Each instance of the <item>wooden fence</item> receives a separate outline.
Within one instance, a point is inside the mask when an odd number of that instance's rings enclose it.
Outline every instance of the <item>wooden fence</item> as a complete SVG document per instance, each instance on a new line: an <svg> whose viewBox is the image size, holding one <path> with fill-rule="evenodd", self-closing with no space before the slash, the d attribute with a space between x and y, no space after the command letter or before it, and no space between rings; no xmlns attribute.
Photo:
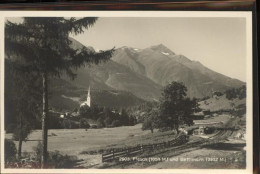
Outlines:
<svg viewBox="0 0 260 174"><path fill-rule="evenodd" d="M186 135L181 135L176 138L170 141L166 142L159 143L153 144L142 145L138 145L134 147L122 148L112 149L109 151L105 153L102 153L102 162L106 162L114 160L119 158L120 157L128 157L134 155L143 153L144 151L151 150L166 148L175 146L183 144L187 142L188 140L188 136Z"/></svg>

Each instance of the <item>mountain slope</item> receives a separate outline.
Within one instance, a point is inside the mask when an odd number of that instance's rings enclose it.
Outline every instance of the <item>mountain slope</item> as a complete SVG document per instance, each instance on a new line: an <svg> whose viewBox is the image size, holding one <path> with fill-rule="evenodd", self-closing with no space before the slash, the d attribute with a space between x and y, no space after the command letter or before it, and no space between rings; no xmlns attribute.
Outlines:
<svg viewBox="0 0 260 174"><path fill-rule="evenodd" d="M50 91L49 105L52 109L60 111L71 111L79 107L81 103L86 100L87 90L83 88L78 87L73 84L62 79L56 78L52 78L49 85ZM93 88L91 90L91 103L99 106L115 108L119 108L132 106L139 105L139 104L144 102L145 101L141 99L132 94L132 93L124 91L112 90L100 90Z"/></svg>
<svg viewBox="0 0 260 174"><path fill-rule="evenodd" d="M108 90L114 90L127 91L142 99L149 100L158 100L160 96L162 87L175 80L176 81L183 82L188 89L187 93L189 97L195 97L200 98L211 95L213 91L218 91L223 92L229 88L236 88L245 84L245 83L235 79L230 78L219 73L215 72L204 66L200 62L192 61L185 56L176 54L164 45L161 44L142 49L127 47L123 47L116 49L110 61L97 65L93 65L89 67L84 67L77 70L78 77L74 81L70 81L68 78L64 78L69 82L79 87L87 89L90 84L93 89ZM72 38L72 47L76 49L83 47L83 45ZM87 47L91 51L95 50L91 47Z"/></svg>
<svg viewBox="0 0 260 174"><path fill-rule="evenodd" d="M243 85L244 83L238 80L230 78L218 73L211 70L204 66L199 62L193 61L182 55L177 55L166 47L162 44L154 46L144 49L137 49L126 47L119 48L115 53L111 59L122 65L129 67L133 71L139 74L147 77L156 83L161 86L165 86L172 81L176 81L183 82L187 86L188 92L187 92L189 97L203 97L211 95L213 91L224 91L231 87L238 87Z"/></svg>
<svg viewBox="0 0 260 174"><path fill-rule="evenodd" d="M161 86L152 81L152 80L141 74L142 72L137 73L133 71L127 66L118 63L110 59L110 61L96 65L92 64L94 65L79 68L76 72L77 74L77 78L73 80L73 81L66 76L62 76L63 79L74 85L78 87L87 89L90 85L92 89L101 90L116 90L130 92L139 98L147 100L158 100L161 92ZM71 42L71 46L75 49L79 49L83 47L83 45L75 39L71 38L72 44ZM95 50L91 47L87 47L90 52ZM140 63L134 66L142 66ZM124 55L128 55L127 51Z"/></svg>
<svg viewBox="0 0 260 174"><path fill-rule="evenodd" d="M157 100L160 95L160 91L161 87L148 78L132 71L128 68L113 61L109 61L98 65L93 65L89 67L85 68L86 67L80 68L77 72L77 78L73 81L65 77L63 78L72 83L80 87L87 89L90 84L92 89L106 90L110 90L115 89L113 90L127 91L132 93L136 96L143 99L148 100Z"/></svg>

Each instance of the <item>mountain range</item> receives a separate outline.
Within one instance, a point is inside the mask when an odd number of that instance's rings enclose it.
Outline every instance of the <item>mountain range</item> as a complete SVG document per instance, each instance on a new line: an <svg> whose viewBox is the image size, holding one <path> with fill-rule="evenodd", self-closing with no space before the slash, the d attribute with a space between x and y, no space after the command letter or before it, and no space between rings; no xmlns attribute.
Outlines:
<svg viewBox="0 0 260 174"><path fill-rule="evenodd" d="M83 67L77 70L77 78L72 81L64 76L63 79L72 84L78 87L87 89L90 85L92 89L101 90L114 90L130 92L138 98L150 101L159 99L162 90L164 86L173 81L183 82L188 89L187 94L190 97L195 97L200 98L211 95L213 91L217 91L222 92L229 88L235 88L244 85L245 83L236 79L231 78L209 69L197 61L193 61L183 55L176 54L171 50L162 44L142 49L133 48L124 46L116 49L110 61L96 65L92 65L88 67ZM71 38L73 47L78 49L84 46L81 43ZM91 47L86 47L91 50L95 50Z"/></svg>

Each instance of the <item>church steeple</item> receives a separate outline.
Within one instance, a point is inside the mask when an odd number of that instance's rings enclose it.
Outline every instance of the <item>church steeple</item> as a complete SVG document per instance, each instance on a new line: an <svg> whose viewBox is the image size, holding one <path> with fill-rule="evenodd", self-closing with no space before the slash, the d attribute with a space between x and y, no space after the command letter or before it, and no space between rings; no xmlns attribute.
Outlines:
<svg viewBox="0 0 260 174"><path fill-rule="evenodd" d="M90 108L91 106L91 102L90 89L90 85L88 89L87 102L87 104Z"/></svg>
<svg viewBox="0 0 260 174"><path fill-rule="evenodd" d="M80 107L87 105L89 107L91 107L91 100L90 89L90 85L88 89L87 100L80 105Z"/></svg>

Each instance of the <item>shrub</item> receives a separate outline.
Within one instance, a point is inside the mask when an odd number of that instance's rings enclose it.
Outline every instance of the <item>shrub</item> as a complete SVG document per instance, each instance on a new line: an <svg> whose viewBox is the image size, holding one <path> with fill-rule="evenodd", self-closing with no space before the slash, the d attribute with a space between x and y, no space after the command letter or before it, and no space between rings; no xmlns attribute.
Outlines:
<svg viewBox="0 0 260 174"><path fill-rule="evenodd" d="M93 129L97 129L98 128L97 125L91 125L90 128Z"/></svg>
<svg viewBox="0 0 260 174"><path fill-rule="evenodd" d="M106 127L110 127L113 121L114 120L110 117L107 117L104 121Z"/></svg>
<svg viewBox="0 0 260 174"><path fill-rule="evenodd" d="M226 92L226 98L229 100L231 100L237 97L235 88L231 88L231 89L226 90L225 94Z"/></svg>
<svg viewBox="0 0 260 174"><path fill-rule="evenodd" d="M12 162L16 161L16 156L17 150L15 144L12 140L6 139L5 138L4 144L5 142L4 147L4 158L6 162Z"/></svg>
<svg viewBox="0 0 260 174"><path fill-rule="evenodd" d="M131 115L129 117L129 126L133 126L137 124L137 120L135 116Z"/></svg>
<svg viewBox="0 0 260 174"><path fill-rule="evenodd" d="M102 128L105 127L105 124L102 118L99 118L97 121L97 126L98 128Z"/></svg>
<svg viewBox="0 0 260 174"><path fill-rule="evenodd" d="M87 119L83 118L81 119L80 120L80 125L79 123L80 128L85 128L86 129L90 127L89 123L88 123Z"/></svg>
<svg viewBox="0 0 260 174"><path fill-rule="evenodd" d="M121 125L120 121L118 120L114 120L111 125L111 127L117 127Z"/></svg>
<svg viewBox="0 0 260 174"><path fill-rule="evenodd" d="M151 133L153 133L153 131L155 127L154 119L153 121L150 117L146 117L146 118L143 123L142 126L142 130L151 130Z"/></svg>
<svg viewBox="0 0 260 174"><path fill-rule="evenodd" d="M230 100L235 99L233 98L237 98L242 99L246 97L246 87L244 84L242 87L238 88L233 88L226 90L226 98Z"/></svg>
<svg viewBox="0 0 260 174"><path fill-rule="evenodd" d="M37 161L41 162L42 149L42 145L43 146L41 142L39 141L36 147L33 147L34 153L35 151L35 156Z"/></svg>
<svg viewBox="0 0 260 174"><path fill-rule="evenodd" d="M49 118L49 122L48 127L50 129L60 129L64 128L62 123L63 121L63 119L56 116L52 116L52 114Z"/></svg>
<svg viewBox="0 0 260 174"><path fill-rule="evenodd" d="M63 155L58 151L54 151L56 152L50 152L48 155L48 166L52 168L73 168L78 160L76 156Z"/></svg>
<svg viewBox="0 0 260 174"><path fill-rule="evenodd" d="M222 94L224 93L220 92L217 91L213 93L213 95L220 96L224 95Z"/></svg>
<svg viewBox="0 0 260 174"><path fill-rule="evenodd" d="M66 155L61 154L59 151L56 151L52 152L48 152L48 162L47 164L48 168L73 168L78 160L76 156L72 156ZM41 163L42 145L42 144L40 141L36 147L34 147L34 151L36 155L36 160L40 163Z"/></svg>
<svg viewBox="0 0 260 174"><path fill-rule="evenodd" d="M205 135L206 134L210 134L214 133L215 129L215 128L210 127L206 127L204 130Z"/></svg>
<svg viewBox="0 0 260 174"><path fill-rule="evenodd" d="M203 113L205 115L210 115L211 113L211 111L209 110L204 110Z"/></svg>
<svg viewBox="0 0 260 174"><path fill-rule="evenodd" d="M63 122L63 128L68 129L76 129L80 127L80 123L78 122L67 119L64 119Z"/></svg>
<svg viewBox="0 0 260 174"><path fill-rule="evenodd" d="M240 117L244 115L245 113L246 115L246 108L243 108L239 109L233 110L229 113L231 113L231 115Z"/></svg>

